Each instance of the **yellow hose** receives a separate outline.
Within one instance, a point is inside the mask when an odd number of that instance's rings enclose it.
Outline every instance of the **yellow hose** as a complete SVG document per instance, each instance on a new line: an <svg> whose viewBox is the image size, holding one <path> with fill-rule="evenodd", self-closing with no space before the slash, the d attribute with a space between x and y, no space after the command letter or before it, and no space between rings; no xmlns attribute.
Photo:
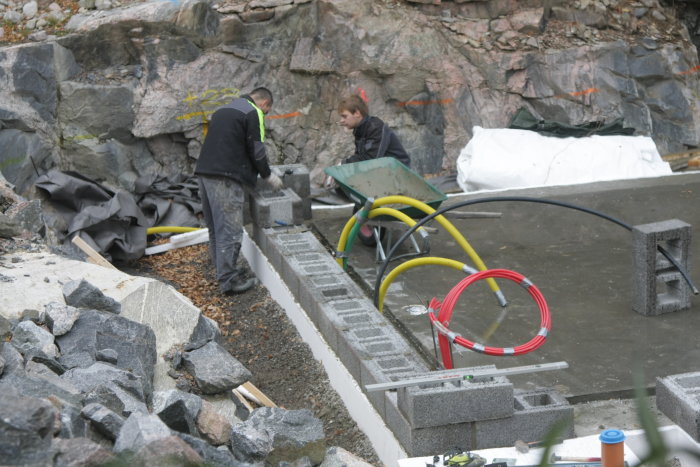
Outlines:
<svg viewBox="0 0 700 467"><path fill-rule="evenodd" d="M382 215L387 215L392 216L402 221L411 227L415 225L416 221L404 213L396 209L383 207L385 208L377 208L371 210L368 216L369 219ZM354 214L346 223L341 233L338 245L338 251L341 252L347 251L345 249L349 234L356 223L356 217ZM340 257L335 259L341 266L344 266L344 258ZM418 231L425 231L421 226ZM348 252L350 247L348 246Z"/></svg>
<svg viewBox="0 0 700 467"><path fill-rule="evenodd" d="M452 269L468 272L469 270L474 271L463 263L452 259L437 257L422 257L412 259L401 264L391 271L381 283L378 299L378 310L383 313L383 304L386 293L388 290L395 277L407 270L418 266L431 265L439 265L454 268Z"/></svg>
<svg viewBox="0 0 700 467"><path fill-rule="evenodd" d="M478 269L482 271L488 269L476 252L460 232L455 228L453 224L442 215L439 215L434 218L455 240L467 254ZM427 215L433 214L436 210L425 203L410 197L399 195L394 195L376 199L372 204L372 209L367 217L372 218L376 216L371 214L382 206L389 204L397 204L408 205L420 210ZM346 244L351 231L356 221L356 217L352 216L345 225L341 234L338 246L338 252L345 252ZM501 306L506 306L506 300L497 284L493 278L487 278L486 281L496 296ZM346 255L336 259L341 266L345 267L346 263ZM416 222L411 219L412 223L408 225L413 226Z"/></svg>
<svg viewBox="0 0 700 467"><path fill-rule="evenodd" d="M160 233L184 233L193 231L201 229L194 227L170 226L158 226L156 227L152 227L147 229L146 233L149 235Z"/></svg>
<svg viewBox="0 0 700 467"><path fill-rule="evenodd" d="M484 270L488 269L476 252L471 246L460 232L455 228L453 224L443 216L435 216L435 220L443 226L464 250L476 266L478 270ZM404 196L396 195L398 196L389 196L375 200L373 207L388 204L408 204L424 212L429 215L436 211L435 209L420 201ZM503 305L505 305L504 299L497 284L493 278L487 278L486 281L493 292L497 294L499 301Z"/></svg>

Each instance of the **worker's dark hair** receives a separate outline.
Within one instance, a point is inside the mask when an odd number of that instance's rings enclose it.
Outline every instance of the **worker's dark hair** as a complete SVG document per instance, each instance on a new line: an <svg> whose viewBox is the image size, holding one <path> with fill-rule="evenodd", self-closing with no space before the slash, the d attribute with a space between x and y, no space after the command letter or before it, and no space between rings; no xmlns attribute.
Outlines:
<svg viewBox="0 0 700 467"><path fill-rule="evenodd" d="M338 107L338 112L342 112L346 110L352 113L359 111L363 117L367 117L369 113L368 107L365 101L357 94L354 94L344 98L339 102Z"/></svg>
<svg viewBox="0 0 700 467"><path fill-rule="evenodd" d="M274 104L273 103L273 96L270 90L264 87L259 87L250 92L251 97L269 101L270 105Z"/></svg>

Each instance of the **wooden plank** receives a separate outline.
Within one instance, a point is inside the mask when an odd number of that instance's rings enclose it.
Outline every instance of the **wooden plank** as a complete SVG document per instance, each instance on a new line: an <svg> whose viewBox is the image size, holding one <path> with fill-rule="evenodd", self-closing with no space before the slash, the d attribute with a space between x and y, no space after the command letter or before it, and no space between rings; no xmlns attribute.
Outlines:
<svg viewBox="0 0 700 467"><path fill-rule="evenodd" d="M265 406L270 407L277 407L277 405L271 400L261 391L255 386L251 382L247 382L241 385L241 386L251 393L255 397Z"/></svg>
<svg viewBox="0 0 700 467"><path fill-rule="evenodd" d="M72 242L75 245L81 250L88 256L87 261L107 268L118 269L108 261L89 245L81 238L77 235L73 237Z"/></svg>
<svg viewBox="0 0 700 467"><path fill-rule="evenodd" d="M233 388L232 392L235 397L251 412L254 410L253 406L251 405L239 391Z"/></svg>

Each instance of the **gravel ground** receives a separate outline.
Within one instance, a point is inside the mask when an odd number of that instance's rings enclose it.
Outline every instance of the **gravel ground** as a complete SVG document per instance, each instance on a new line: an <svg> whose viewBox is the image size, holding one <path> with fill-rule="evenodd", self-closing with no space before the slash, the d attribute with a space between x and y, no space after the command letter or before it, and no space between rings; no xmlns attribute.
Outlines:
<svg viewBox="0 0 700 467"><path fill-rule="evenodd" d="M339 446L375 465L381 464L368 438L359 429L349 414L341 399L331 386L321 363L314 359L310 348L300 337L295 328L279 305L271 298L266 288L260 285L245 293L230 298L219 294L208 259L207 244L200 244L144 258L121 269L131 274L158 278L172 285L186 296L208 316L219 323L228 351L252 372L254 384L279 406L288 409L310 409L323 423L328 446Z"/></svg>

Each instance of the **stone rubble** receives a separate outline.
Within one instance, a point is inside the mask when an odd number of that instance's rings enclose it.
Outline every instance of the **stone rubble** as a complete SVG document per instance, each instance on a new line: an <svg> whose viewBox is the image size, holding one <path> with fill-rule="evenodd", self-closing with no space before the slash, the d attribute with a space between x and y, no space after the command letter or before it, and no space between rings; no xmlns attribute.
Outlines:
<svg viewBox="0 0 700 467"><path fill-rule="evenodd" d="M102 465L120 460L135 465L215 465L219 466L270 465L368 465L356 457L338 448L327 447L321 422L308 410L291 410L264 407L249 411L238 410L231 389L251 379L251 373L219 345L221 338L217 324L197 311L199 319L190 320L190 338L178 344L169 343L168 376L159 376L157 353L156 333L149 326L124 317L133 315L134 295L143 301L143 286L119 302L106 295L101 288L84 279L66 281L61 288L65 303L50 300L42 310L26 309L18 315L5 316L9 310L0 312L0 420L0 452L5 465L63 466ZM0 251L0 264L11 267L3 272L10 286L22 272L23 254L21 244L11 251ZM44 247L45 262L61 270L63 259L47 252ZM174 313L173 307L148 307L147 314ZM172 377L187 379L187 392L177 389ZM18 242L17 238L3 235L1 246L8 250L8 242ZM167 304L168 300L161 288L154 288L159 299ZM19 198L15 194L11 200L0 195L0 202L10 205ZM47 285L60 286L57 278L47 276ZM159 327L158 339L169 334Z"/></svg>

